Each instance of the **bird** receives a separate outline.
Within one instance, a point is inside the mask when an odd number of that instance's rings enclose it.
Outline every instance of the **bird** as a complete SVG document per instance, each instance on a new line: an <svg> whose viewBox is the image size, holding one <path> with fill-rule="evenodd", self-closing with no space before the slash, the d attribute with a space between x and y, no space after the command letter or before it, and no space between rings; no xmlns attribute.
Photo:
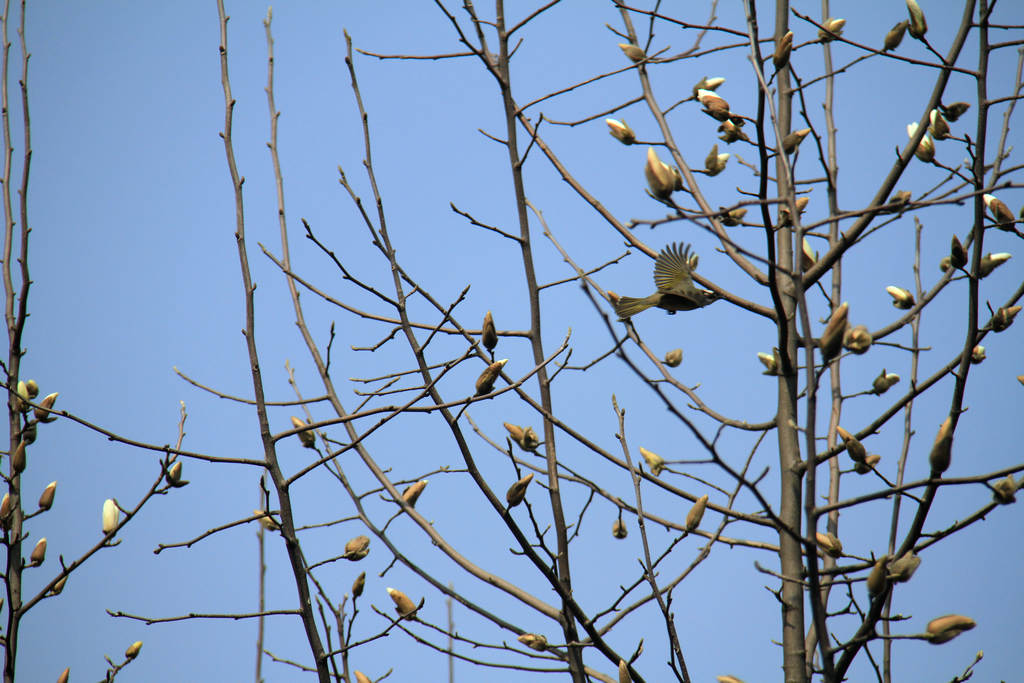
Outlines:
<svg viewBox="0 0 1024 683"><path fill-rule="evenodd" d="M625 321L635 314L652 307L658 307L667 310L669 314L704 307L718 299L719 295L714 292L696 287L692 280L692 272L696 267L697 255L690 252L690 245L674 243L662 249L656 260L654 270L654 280L658 291L646 297L636 298L621 296L614 301L614 308L621 321Z"/></svg>

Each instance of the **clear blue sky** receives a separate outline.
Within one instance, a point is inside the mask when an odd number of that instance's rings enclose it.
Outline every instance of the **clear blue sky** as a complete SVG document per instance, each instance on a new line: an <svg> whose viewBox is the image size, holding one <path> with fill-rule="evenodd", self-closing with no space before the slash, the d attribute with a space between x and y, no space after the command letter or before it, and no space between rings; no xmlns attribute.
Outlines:
<svg viewBox="0 0 1024 683"><path fill-rule="evenodd" d="M254 412L197 390L176 377L173 367L230 394L250 395L232 196L221 140L223 113L215 3L40 2L28 7L33 164L29 194L32 288L23 375L60 394L58 406L125 436L159 444L175 442L180 400L188 406L186 449L227 457L261 457ZM256 610L256 527L239 527L187 550L151 551L248 514L257 505L257 469L187 462L189 486L152 502L122 534L119 548L102 553L72 575L62 596L34 608L23 624L18 670L23 681L52 681L68 665L75 680L95 680L136 639L146 643L124 681L252 680L256 621L196 621L152 626L108 617L104 608L151 616ZM513 195L504 149L476 130L503 135L498 89L479 64L467 60L399 62L356 57L374 138L374 159L393 239L404 267L446 304L471 283L459 320L472 327L491 309L500 329L529 327L518 250L450 212L450 201L487 223L515 232ZM372 207L361 165L362 137L344 63L344 28L360 48L387 53L451 53L463 49L433 3L348 1L285 3L274 8L280 145L295 267L356 307L377 305L338 275L300 234L303 216L357 274L390 294L390 275L336 178L340 163ZM1009 507L925 552L919 573L897 592L895 633L920 632L931 617L960 612L976 618L979 627L942 647L909 641L896 646L896 680L948 680L985 649L978 680L1011 680L1019 668L1020 509ZM268 398L291 400L284 363L290 361L306 397L323 393L297 332L284 280L256 245L280 252L268 141L263 4L229 1L229 55L235 107L235 148L245 187L250 256L258 289L257 331ZM23 479L28 508L48 481L59 480L55 507L29 524L30 540L48 537L48 560L27 572L28 591L53 575L59 554L70 560L99 540L101 504L109 496L131 505L159 473L158 459L63 421L42 426ZM777 605L752 562L777 567L775 555L719 547L675 593L676 622L694 681L729 672L749 681L772 680L779 668ZM761 375L755 354L774 346L773 327L724 302L686 315L644 314L636 327L657 352L683 347L684 362L674 373L722 413L756 422L773 417L774 381ZM855 209L869 199L925 103L933 81L902 62L868 60L838 80L841 206ZM1020 463L1021 324L986 340L989 359L973 368L950 476L967 476ZM519 102L626 64L605 24L622 25L610 3L566 2L525 33L513 74ZM565 372L556 388L556 409L603 447L617 453L611 394L627 409L627 438L670 459L701 457L696 443L619 361L591 372ZM620 146L599 120L579 127L546 127L550 142L581 181L621 220L661 218L666 210L644 194L643 147ZM513 542L462 475L434 476L418 508L474 560L552 601L556 598L507 549ZM871 237L844 262L844 292L854 322L877 328L894 319L885 285L912 286L913 223L908 219ZM559 241L588 269L622 254L621 239L578 199L533 149L526 189ZM588 609L599 610L638 575L639 533L617 542L609 534L616 507L601 499L587 512L574 558L576 589ZM389 331L326 308L306 293L311 330L323 350L331 320L338 322L332 369L349 410L359 403L348 377L370 377L410 366L401 338L375 355L348 349L375 343ZM462 461L437 418L416 416L367 441L398 480ZM753 114L754 81L742 50L653 71L661 104L681 99L703 75L727 77L719 92L738 110ZM392 609L383 586L398 586L419 600L425 586L402 566L377 579L391 559L378 541L366 561L327 567L320 576L339 601L360 569L369 573L356 634L368 636L384 623L368 606ZM545 293L545 344L553 350L571 326L574 364L606 352L611 340L588 301L572 283ZM395 633L352 654L352 665L377 678L394 665L393 681L442 680L447 661ZM550 625L478 584L438 555L403 518L392 531L426 567L519 625L560 638ZM924 315L922 376L927 376L963 344L965 285L960 282ZM640 236L655 248L678 239L695 243L704 276L766 305L770 301L693 225L675 224ZM532 110L559 121L589 116L639 93L634 75L627 73ZM930 287L952 234L967 235L972 208L948 206L919 213L926 229L921 278ZM317 474L295 487L300 524L351 516L352 504L333 480ZM903 2L875 0L836 9L852 39L875 45L905 13ZM927 477L926 452L949 404L951 380L917 403L908 479ZM840 535L850 553L884 552L890 507L880 502L841 517ZM660 620L627 618L612 643L626 653L646 639L639 669L662 681L665 641ZM688 102L669 118L687 161L699 169L714 137L714 123ZM907 353L880 347L844 365L844 393L865 390L882 367L909 377ZM981 508L991 494L975 485L942 491L926 529L939 530ZM559 457L633 503L630 480L562 437ZM541 426L536 414L509 396L469 411L491 438L503 439L502 421ZM651 261L636 253L597 277L603 287L627 294L649 293ZM296 600L282 543L270 538L268 608L294 608ZM266 647L283 658L310 661L298 619L270 619ZM724 173L703 183L712 205L728 205L756 182L733 158ZM309 561L332 556L361 528L352 523L305 533ZM503 491L514 478L507 460L470 432L475 455L495 489ZM983 297L999 303L1022 281L1021 254L983 282ZM944 53L961 11L925 1L932 42ZM533 246L543 282L572 275L537 227ZM1011 95L1016 55L1004 49L992 63L990 92ZM843 425L859 428L888 404L883 397L847 401ZM902 433L899 417L868 445L893 470ZM532 365L526 344L506 339L497 350L514 376ZM941 171L915 163L897 187L922 192L940 181ZM447 397L464 395L480 368L468 363L443 385ZM458 665L457 681L540 680ZM647 110L635 106L621 114L646 141L658 132ZM662 578L681 572L701 546L688 538L664 568ZM692 34L662 26L654 45L679 51L692 44ZM749 435L728 435L721 444L729 462L741 463L752 444ZM469 637L502 638L457 608L455 626ZM288 441L279 448L287 472L306 464L309 452ZM985 251L1019 251L1018 239L989 231ZM772 435L756 457L752 471L778 466ZM655 512L679 520L687 510L650 492ZM954 76L946 100L975 99L969 80ZM300 680L294 668L265 662L267 681ZM965 156L962 145L940 142L938 158L953 166ZM443 600L429 592L425 612L433 623L446 623ZM821 127L821 85L808 91L807 111ZM437 340L434 362L462 353L459 342ZM820 220L828 204L818 187L806 218ZM736 3L721 3L722 22L742 27ZM1024 24L1021 9L1003 0L1003 23ZM845 478L843 497L869 490L869 480ZM565 496L573 519L586 496L571 487ZM291 409L272 412L273 431L286 430ZM928 54L908 37L900 52L926 60ZM687 20L706 21L703 3L688 3ZM821 64L800 57L801 76L818 75ZM355 462L346 465L357 485L372 485ZM816 32L793 18L798 45ZM771 539L734 523L725 534ZM804 176L818 176L809 152L797 167ZM726 486L724 477L706 466L691 471ZM19 131L16 78L11 76L12 116ZM750 229L745 246L763 249L763 234ZM1016 212L1024 193L1000 193ZM860 53L837 45L837 64ZM871 680L869 668L860 665L850 680ZM799 10L819 17L818 3L800 3ZM696 423L710 437L716 425L697 416ZM974 132L970 114L953 130ZM771 24L768 3L762 3L762 30ZM670 538L652 529L655 546ZM748 495L737 506L757 511ZM413 313L437 320L418 304ZM838 589L831 606L846 604Z"/></svg>

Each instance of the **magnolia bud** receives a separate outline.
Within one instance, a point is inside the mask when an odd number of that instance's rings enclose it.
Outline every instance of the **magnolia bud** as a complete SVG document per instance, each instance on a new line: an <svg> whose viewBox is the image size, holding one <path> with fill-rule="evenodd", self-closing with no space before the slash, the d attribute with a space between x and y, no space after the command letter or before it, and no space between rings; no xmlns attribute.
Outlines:
<svg viewBox="0 0 1024 683"><path fill-rule="evenodd" d="M1003 252L994 254L990 253L982 257L979 264L979 276L982 278L987 277L991 272L1011 258L1011 254Z"/></svg>
<svg viewBox="0 0 1024 683"><path fill-rule="evenodd" d="M51 416L50 412L54 405L59 393L55 392L48 395L40 401L40 406L34 410L34 416L38 421L46 423L53 422L56 418Z"/></svg>
<svg viewBox="0 0 1024 683"><path fill-rule="evenodd" d="M342 557L350 561L358 561L364 558L369 554L370 548L370 539L364 535L359 535L346 542Z"/></svg>
<svg viewBox="0 0 1024 683"><path fill-rule="evenodd" d="M810 244L806 238L803 238L802 242L801 259L801 266L804 271L808 270L816 263L818 255L811 248Z"/></svg>
<svg viewBox="0 0 1024 683"><path fill-rule="evenodd" d="M849 306L845 302L834 310L823 334L820 342L823 359L827 362L837 355L842 345L847 325L847 321Z"/></svg>
<svg viewBox="0 0 1024 683"><path fill-rule="evenodd" d="M403 499L410 507L414 507L418 499L429 482L426 479L418 481L406 488L402 495Z"/></svg>
<svg viewBox="0 0 1024 683"><path fill-rule="evenodd" d="M866 352L873 343L873 339L870 333L864 325L857 325L846 332L843 342L845 347L853 353L860 355Z"/></svg>
<svg viewBox="0 0 1024 683"><path fill-rule="evenodd" d="M683 353L681 349L677 348L667 352L664 358L664 363L670 367L677 367L681 364Z"/></svg>
<svg viewBox="0 0 1024 683"><path fill-rule="evenodd" d="M396 612L402 617L413 617L418 608L406 594L398 590L388 587L386 590L396 606Z"/></svg>
<svg viewBox="0 0 1024 683"><path fill-rule="evenodd" d="M1023 308L1019 305L1007 307L1000 307L993 316L991 322L991 327L993 332L1001 332L1008 328L1012 323L1016 315Z"/></svg>
<svg viewBox="0 0 1024 683"><path fill-rule="evenodd" d="M843 19L827 18L822 24L822 28L818 34L819 40L824 43L830 42L835 38L841 35L844 26L847 20Z"/></svg>
<svg viewBox="0 0 1024 683"><path fill-rule="evenodd" d="M906 0L906 3L910 17L909 30L911 36L919 40L923 38L927 31L927 23L924 14L916 0Z"/></svg>
<svg viewBox="0 0 1024 683"><path fill-rule="evenodd" d="M939 264L940 266L940 271L945 272L951 269L951 262L949 256L946 256L941 259Z"/></svg>
<svg viewBox="0 0 1024 683"><path fill-rule="evenodd" d="M1015 222L1015 218L1012 212L1006 204L992 194L984 194L982 198L985 205L996 222L996 226L1005 229L1003 226L1012 226Z"/></svg>
<svg viewBox="0 0 1024 683"><path fill-rule="evenodd" d="M930 120L929 131L935 140L941 140L949 137L950 133L950 129L948 124L938 109L933 109L930 113Z"/></svg>
<svg viewBox="0 0 1024 683"><path fill-rule="evenodd" d="M837 432L844 442L847 451L851 459L855 462L863 462L867 457L867 453L866 449L860 441L852 434L840 426L837 426Z"/></svg>
<svg viewBox="0 0 1024 683"><path fill-rule="evenodd" d="M503 359L490 364L480 375L477 380L475 385L476 391L476 396L481 396L490 393L494 387L494 383L508 359Z"/></svg>
<svg viewBox="0 0 1024 683"><path fill-rule="evenodd" d="M921 563L921 559L912 550L908 550L905 554L898 559L891 562L888 568L889 573L888 578L896 582L908 582Z"/></svg>
<svg viewBox="0 0 1024 683"><path fill-rule="evenodd" d="M646 57L644 51L638 45L623 43L619 43L618 46L627 57L628 58L635 63L643 61Z"/></svg>
<svg viewBox="0 0 1024 683"><path fill-rule="evenodd" d="M888 555L882 555L876 562L866 581L867 588L870 595L874 596L883 592L886 584L886 565L890 556Z"/></svg>
<svg viewBox="0 0 1024 683"><path fill-rule="evenodd" d="M723 225L731 227L739 225L742 221L748 211L746 208L740 207L741 208L734 209L721 216L720 219Z"/></svg>
<svg viewBox="0 0 1024 683"><path fill-rule="evenodd" d="M315 448L315 436L312 430L308 430L300 432L297 435L302 446L306 448ZM309 427L309 423L299 417L293 416L290 419L294 429L301 429Z"/></svg>
<svg viewBox="0 0 1024 683"><path fill-rule="evenodd" d="M518 641L530 648L539 651L544 651L547 646L547 640L545 636L531 633L527 633L520 635L517 639Z"/></svg>
<svg viewBox="0 0 1024 683"><path fill-rule="evenodd" d="M625 661L620 659L618 666L618 679L619 683L631 683L632 679L629 673L628 665Z"/></svg>
<svg viewBox="0 0 1024 683"><path fill-rule="evenodd" d="M894 207L886 212L894 212L901 211L906 204L908 204L913 194L909 191L896 191L889 199L888 203L897 205Z"/></svg>
<svg viewBox="0 0 1024 683"><path fill-rule="evenodd" d="M805 128L790 133L783 138L782 145L783 150L788 154L794 153L797 148L806 136L811 132L811 128Z"/></svg>
<svg viewBox="0 0 1024 683"><path fill-rule="evenodd" d="M27 393L28 399L33 399L37 397L39 392L39 387L37 382L33 379L30 379L25 382L25 386Z"/></svg>
<svg viewBox="0 0 1024 683"><path fill-rule="evenodd" d="M59 595L63 590L65 586L67 579L66 574L57 581L49 592L50 595Z"/></svg>
<svg viewBox="0 0 1024 683"><path fill-rule="evenodd" d="M57 679L57 683L68 683L69 679L70 667L66 667Z"/></svg>
<svg viewBox="0 0 1024 683"><path fill-rule="evenodd" d="M619 539L623 539L627 537L628 531L627 527L621 519L617 519L613 524L612 532L614 538Z"/></svg>
<svg viewBox="0 0 1024 683"><path fill-rule="evenodd" d="M738 140L751 141L748 137L737 124L730 120L726 119L719 126L717 130L723 134L718 138L727 143L731 143Z"/></svg>
<svg viewBox="0 0 1024 683"><path fill-rule="evenodd" d="M6 530L9 526L9 518L13 510L9 493L5 493L0 504L0 524Z"/></svg>
<svg viewBox="0 0 1024 683"><path fill-rule="evenodd" d="M704 76L692 89L692 94L694 98L697 98L701 90L714 91L725 82L726 78L719 77L711 78Z"/></svg>
<svg viewBox="0 0 1024 683"><path fill-rule="evenodd" d="M166 479L169 484L174 487L181 487L189 482L183 482L181 478L183 464L179 459L169 467L166 473Z"/></svg>
<svg viewBox="0 0 1024 683"><path fill-rule="evenodd" d="M523 450L532 451L539 445L539 438L531 426L524 429L516 425L508 423L503 423L505 427L509 432L511 437Z"/></svg>
<svg viewBox="0 0 1024 683"><path fill-rule="evenodd" d="M109 534L117 528L120 515L120 511L117 505L113 499L106 499L103 504L102 511L102 533Z"/></svg>
<svg viewBox="0 0 1024 683"><path fill-rule="evenodd" d="M30 556L30 566L39 566L44 562L47 548L47 539L44 537L39 540L35 546Z"/></svg>
<svg viewBox="0 0 1024 683"><path fill-rule="evenodd" d="M877 454L871 454L866 456L863 461L855 462L854 467L855 472L862 475L871 472L876 465L880 462L881 456Z"/></svg>
<svg viewBox="0 0 1024 683"><path fill-rule="evenodd" d="M651 472L658 477L665 467L665 462L662 457L642 447L639 447L639 452L646 462Z"/></svg>
<svg viewBox="0 0 1024 683"><path fill-rule="evenodd" d="M143 644L142 641L136 641L127 648L125 652L125 656L129 661L137 657L140 651Z"/></svg>
<svg viewBox="0 0 1024 683"><path fill-rule="evenodd" d="M953 437L953 425L951 417L947 417L942 424L938 432L929 457L931 467L934 473L940 474L948 469L951 461L951 448Z"/></svg>
<svg viewBox="0 0 1024 683"><path fill-rule="evenodd" d="M970 360L971 364L979 364L985 360L986 356L985 347L981 345L976 345L972 350Z"/></svg>
<svg viewBox="0 0 1024 683"><path fill-rule="evenodd" d="M743 683L745 682L735 676L727 675L720 675L716 676L716 680L720 683Z"/></svg>
<svg viewBox="0 0 1024 683"><path fill-rule="evenodd" d="M532 472L525 476L513 484L508 490L506 495L506 499L510 508L519 505L524 499L528 487L534 476Z"/></svg>
<svg viewBox="0 0 1024 683"><path fill-rule="evenodd" d="M914 151L915 156L920 160L924 162L929 163L933 161L935 154L935 148L934 143L930 135L926 132ZM915 121L907 125L907 132L910 139L914 138L918 129L918 125Z"/></svg>
<svg viewBox="0 0 1024 683"><path fill-rule="evenodd" d="M652 194L656 197L662 199L667 199L675 188L675 177L671 168L659 159L653 147L649 147L645 167L645 176Z"/></svg>
<svg viewBox="0 0 1024 683"><path fill-rule="evenodd" d="M623 121L609 118L604 121L608 125L610 134L625 145L631 145L635 143L636 139L635 132Z"/></svg>
<svg viewBox="0 0 1024 683"><path fill-rule="evenodd" d="M966 102L958 101L947 106L939 105L945 117L949 121L954 122L970 108L970 104Z"/></svg>
<svg viewBox="0 0 1024 683"><path fill-rule="evenodd" d="M354 598L362 595L365 585L366 572L364 571L359 574L352 584L351 592Z"/></svg>
<svg viewBox="0 0 1024 683"><path fill-rule="evenodd" d="M489 310L485 315L482 330L482 342L488 350L493 350L496 346L498 342L498 338L492 315Z"/></svg>
<svg viewBox="0 0 1024 683"><path fill-rule="evenodd" d="M902 21L891 28L886 35L884 40L883 51L887 51L892 50L899 46L903 38L909 23L908 21Z"/></svg>
<svg viewBox="0 0 1024 683"><path fill-rule="evenodd" d="M727 101L710 90L704 89L700 89L697 93L697 99L704 108L703 111L713 118L719 121L730 120L731 114Z"/></svg>
<svg viewBox="0 0 1024 683"><path fill-rule="evenodd" d="M899 309L906 310L914 307L915 301L913 296L908 290L895 286L889 286L885 289L893 298L893 306Z"/></svg>
<svg viewBox="0 0 1024 683"><path fill-rule="evenodd" d="M1012 504L1015 500L1015 493L1019 486L1011 473L1007 477L998 480L992 484L993 490L993 499L998 503L1004 505Z"/></svg>
<svg viewBox="0 0 1024 683"><path fill-rule="evenodd" d="M727 161L730 155L728 153L718 154L718 143L714 144L705 160L705 170L709 176L715 176L725 169Z"/></svg>
<svg viewBox="0 0 1024 683"><path fill-rule="evenodd" d="M22 439L11 455L11 465L15 474L19 474L23 472L27 466L26 453L26 442Z"/></svg>
<svg viewBox="0 0 1024 683"><path fill-rule="evenodd" d="M831 532L823 533L817 532L815 537L818 544L824 552L834 558L838 558L842 556L842 544L836 535Z"/></svg>
<svg viewBox="0 0 1024 683"><path fill-rule="evenodd" d="M29 399L27 384L25 381L19 381L16 386L16 393L15 397L12 397L12 407L21 412L26 412L31 408L27 403Z"/></svg>
<svg viewBox="0 0 1024 683"><path fill-rule="evenodd" d="M258 521L266 530L272 531L276 531L280 529L279 525L266 511L258 509L254 509L253 512L256 515L262 515Z"/></svg>
<svg viewBox="0 0 1024 683"><path fill-rule="evenodd" d="M779 209L778 227L785 227L791 225L792 222L788 206L785 204L780 204ZM809 197L800 197L795 200L794 204L799 216L802 215L809 202Z"/></svg>
<svg viewBox="0 0 1024 683"><path fill-rule="evenodd" d="M704 514L709 499L709 495L704 495L697 499L686 516L685 527L687 531L693 531L698 528Z"/></svg>
<svg viewBox="0 0 1024 683"><path fill-rule="evenodd" d="M56 487L58 482L54 481L46 486L39 499L39 508L43 510L47 510L51 508L54 500Z"/></svg>
<svg viewBox="0 0 1024 683"><path fill-rule="evenodd" d="M765 366L766 370L761 374L772 376L778 375L779 361L779 355L777 349L773 349L773 353L769 354L761 352L758 353L757 356L761 363Z"/></svg>
<svg viewBox="0 0 1024 683"><path fill-rule="evenodd" d="M968 258L966 250L956 235L953 235L951 239L950 261L951 267L959 269L966 265Z"/></svg>
<svg viewBox="0 0 1024 683"><path fill-rule="evenodd" d="M890 388L900 381L900 375L888 373L883 369L879 376L873 381L873 389L874 393L880 395L884 393Z"/></svg>
<svg viewBox="0 0 1024 683"><path fill-rule="evenodd" d="M963 632L972 629L976 626L976 622L972 619L968 617L960 615L948 615L931 620L928 624L926 630L929 635L930 642L934 644L939 644L947 642L951 640Z"/></svg>
<svg viewBox="0 0 1024 683"><path fill-rule="evenodd" d="M358 670L354 670L354 676L357 683L372 683L371 679L365 674Z"/></svg>
<svg viewBox="0 0 1024 683"><path fill-rule="evenodd" d="M776 43L776 47L773 56L773 63L777 71L781 70L789 61L792 48L793 38L793 31L787 31Z"/></svg>

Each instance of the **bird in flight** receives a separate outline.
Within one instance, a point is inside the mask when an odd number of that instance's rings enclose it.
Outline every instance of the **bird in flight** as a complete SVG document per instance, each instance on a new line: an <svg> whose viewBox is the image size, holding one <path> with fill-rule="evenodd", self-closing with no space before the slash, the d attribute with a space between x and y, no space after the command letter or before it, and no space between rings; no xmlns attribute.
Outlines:
<svg viewBox="0 0 1024 683"><path fill-rule="evenodd" d="M719 296L714 292L696 287L692 280L692 272L696 267L697 255L690 252L690 245L674 243L662 249L656 260L654 270L654 280L658 291L646 297L636 298L623 296L613 299L614 308L622 322L636 314L651 307L658 307L666 310L671 314L681 310L685 311L703 307L717 300Z"/></svg>

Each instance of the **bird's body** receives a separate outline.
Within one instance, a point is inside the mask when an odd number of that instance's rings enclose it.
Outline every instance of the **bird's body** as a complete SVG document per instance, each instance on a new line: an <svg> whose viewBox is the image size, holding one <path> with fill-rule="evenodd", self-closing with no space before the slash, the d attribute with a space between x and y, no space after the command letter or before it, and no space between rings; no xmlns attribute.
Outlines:
<svg viewBox="0 0 1024 683"><path fill-rule="evenodd" d="M619 297L614 304L615 311L623 321L642 311L652 307L659 307L673 314L677 311L686 311L703 307L718 299L718 295L713 292L696 287L692 280L692 271L696 264L696 254L690 255L690 246L674 243L663 249L655 261L654 278L657 289L655 293L643 298Z"/></svg>

